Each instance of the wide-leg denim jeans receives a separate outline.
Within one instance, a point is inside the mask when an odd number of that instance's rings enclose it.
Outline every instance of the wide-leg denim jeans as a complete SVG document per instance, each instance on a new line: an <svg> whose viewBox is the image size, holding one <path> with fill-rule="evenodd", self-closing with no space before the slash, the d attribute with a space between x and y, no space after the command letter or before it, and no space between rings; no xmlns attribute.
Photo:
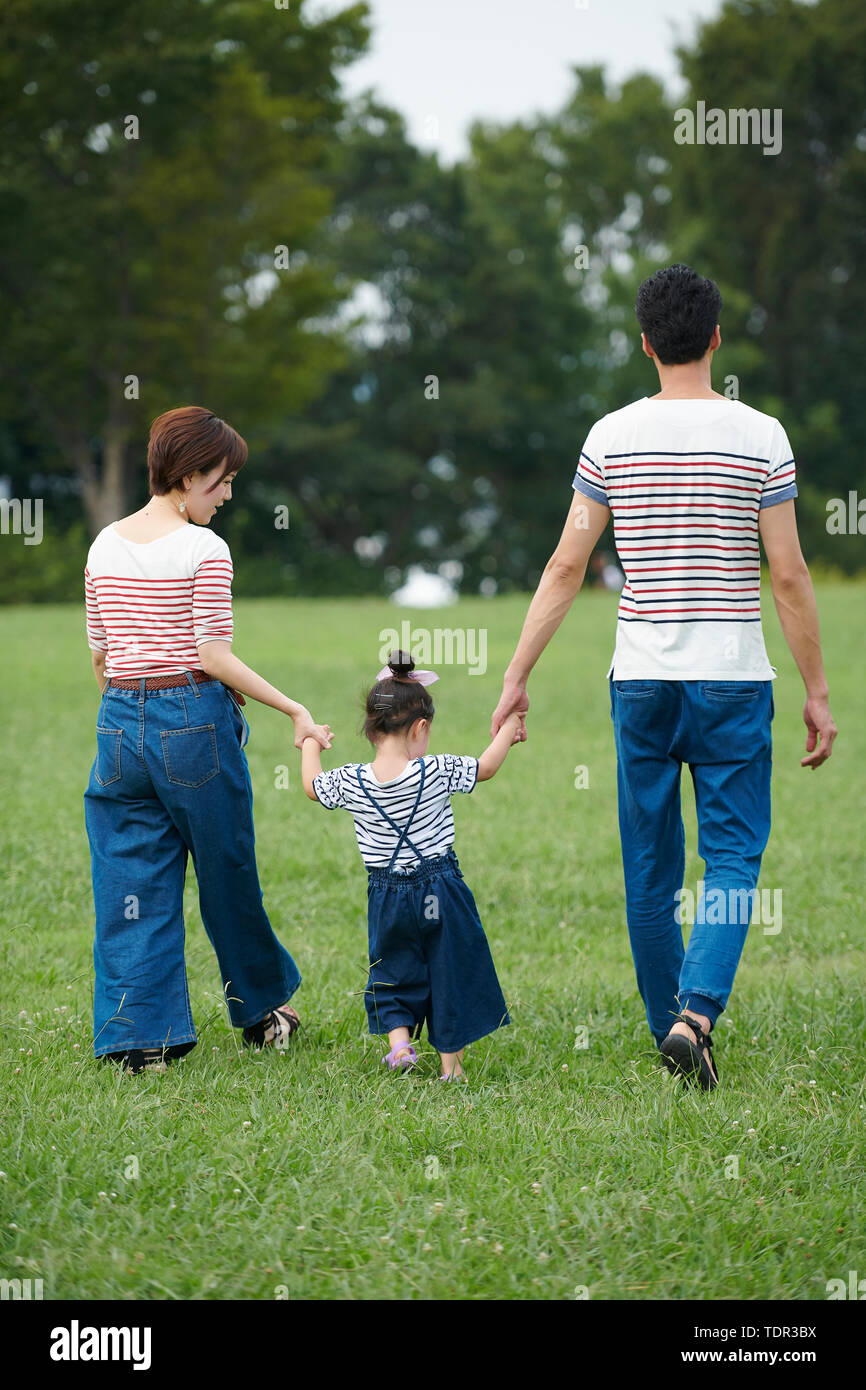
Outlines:
<svg viewBox="0 0 866 1390"><path fill-rule="evenodd" d="M752 899L770 829L772 681L719 681L611 680L610 685L617 754L619 814L628 928L638 984L655 1042L665 1039L681 1007L709 1016L711 1025L726 1007L750 922ZM681 769L688 763L695 788L699 852L706 864L702 901L712 906L705 911L698 901L687 949L683 949L681 898L685 862L684 833L680 807Z"/></svg>
<svg viewBox="0 0 866 1390"><path fill-rule="evenodd" d="M97 751L85 797L85 819L91 851L95 917L94 1056L161 1046L180 1056L196 1044L184 956L183 893L187 856L191 854L197 877L202 920L216 954L232 1025L242 1027L258 1021L293 995L301 980L296 964L274 934L263 905L255 858L251 784L244 747L250 730L237 703L222 682L195 683L190 676L185 686L160 690L105 688L98 716Z"/></svg>

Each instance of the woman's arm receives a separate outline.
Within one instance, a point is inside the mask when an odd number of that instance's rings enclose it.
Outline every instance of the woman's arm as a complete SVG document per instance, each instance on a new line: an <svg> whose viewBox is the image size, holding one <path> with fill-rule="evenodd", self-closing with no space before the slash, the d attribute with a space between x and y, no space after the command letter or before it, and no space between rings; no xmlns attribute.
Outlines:
<svg viewBox="0 0 866 1390"><path fill-rule="evenodd" d="M96 681L101 692L105 682L106 651L91 649L92 663L93 670Z"/></svg>
<svg viewBox="0 0 866 1390"><path fill-rule="evenodd" d="M229 641L215 639L199 644L198 649L203 671L243 694L288 715L294 721L295 747L301 748L305 738L311 737L325 748L330 748L333 736L328 725L317 725L306 707L291 699L266 681L233 655Z"/></svg>

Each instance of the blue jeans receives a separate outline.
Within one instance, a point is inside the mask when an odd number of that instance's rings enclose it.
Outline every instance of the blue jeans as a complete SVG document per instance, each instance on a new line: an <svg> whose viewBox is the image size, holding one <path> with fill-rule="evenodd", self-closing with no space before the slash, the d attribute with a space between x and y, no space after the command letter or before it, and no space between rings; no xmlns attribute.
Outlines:
<svg viewBox="0 0 866 1390"><path fill-rule="evenodd" d="M85 818L91 852L95 918L94 1054L98 1057L131 1049L165 1047L170 1055L182 1055L196 1044L184 959L183 887L188 853L192 857L198 881L201 917L217 958L232 1025L249 1026L289 999L301 982L296 964L276 938L264 909L255 860L251 781L243 748L250 730L235 700L218 680L196 684L190 676L185 686L159 690L105 688L98 717L96 755L85 796Z"/></svg>
<svg viewBox="0 0 866 1390"><path fill-rule="evenodd" d="M440 1052L452 1053L511 1022L474 898L464 879L453 847L444 855L425 860L411 872L395 872L383 867L368 868L368 936L370 967L365 999L370 1034L382 1034L404 1025L417 1037L426 1018L429 1043Z"/></svg>
<svg viewBox="0 0 866 1390"><path fill-rule="evenodd" d="M748 930L752 899L770 829L772 683L644 680L610 681L618 766L619 823L625 881L627 922L637 979L652 1034L658 1045L667 1035L676 1015L683 1007L708 1016L712 1025L726 1006ZM702 902L695 903L694 924L685 952L682 938L683 902L680 898L685 864L684 833L679 800L682 764L688 763L695 788L699 852L706 865Z"/></svg>

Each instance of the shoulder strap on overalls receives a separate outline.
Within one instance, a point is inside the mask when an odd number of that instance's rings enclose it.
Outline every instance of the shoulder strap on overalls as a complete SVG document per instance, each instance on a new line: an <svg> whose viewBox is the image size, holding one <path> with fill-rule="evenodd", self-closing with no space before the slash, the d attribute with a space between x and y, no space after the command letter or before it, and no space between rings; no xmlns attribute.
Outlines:
<svg viewBox="0 0 866 1390"><path fill-rule="evenodd" d="M408 831L419 805L425 781L425 765L422 757L420 761L420 776L419 787L415 802L405 825L402 829L376 801L363 782L361 775L360 766L356 766L356 774L359 785L373 806L399 835L398 841L390 862L388 868L392 870L404 840L421 861L424 857L408 836Z"/></svg>

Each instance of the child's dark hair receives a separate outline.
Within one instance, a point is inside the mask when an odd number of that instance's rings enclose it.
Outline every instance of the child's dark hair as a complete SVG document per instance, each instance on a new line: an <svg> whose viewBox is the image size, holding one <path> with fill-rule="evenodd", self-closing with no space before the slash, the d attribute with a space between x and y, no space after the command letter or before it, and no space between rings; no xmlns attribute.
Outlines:
<svg viewBox="0 0 866 1390"><path fill-rule="evenodd" d="M417 719L425 718L431 721L435 713L433 701L426 688L408 675L416 665L410 654L401 650L391 652L387 664L392 674L375 683L366 698L363 732L370 743L375 747L383 736L407 730Z"/></svg>
<svg viewBox="0 0 866 1390"><path fill-rule="evenodd" d="M682 364L701 359L708 349L722 306L722 298L716 283L700 275L683 263L656 271L639 286L635 308L640 326L658 359L663 365Z"/></svg>

